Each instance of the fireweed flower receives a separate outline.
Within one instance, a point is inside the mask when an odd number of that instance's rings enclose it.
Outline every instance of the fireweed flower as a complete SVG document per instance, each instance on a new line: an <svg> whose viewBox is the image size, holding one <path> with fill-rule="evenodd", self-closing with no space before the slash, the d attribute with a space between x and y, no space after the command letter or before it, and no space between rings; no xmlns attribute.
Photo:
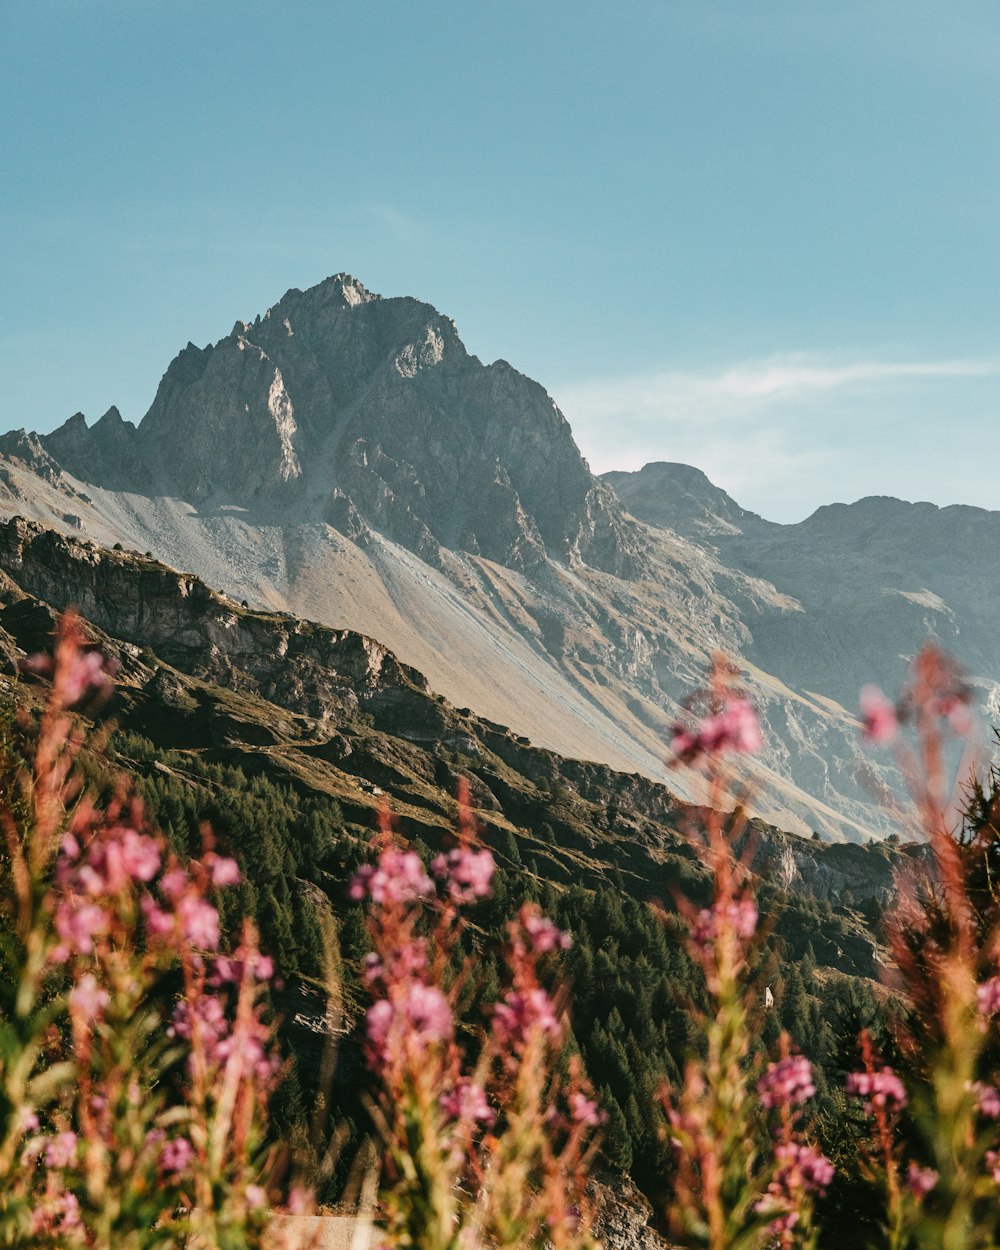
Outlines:
<svg viewBox="0 0 1000 1250"><path fill-rule="evenodd" d="M980 1082L976 1082L966 1087L976 1094L980 1113L986 1118L994 1120L1000 1119L1000 1091L994 1086Z"/></svg>
<svg viewBox="0 0 1000 1250"><path fill-rule="evenodd" d="M865 1099L864 1109L871 1115L877 1107L890 1111L902 1109L907 1104L907 1095L902 1082L889 1066L872 1072L859 1072L848 1074L845 1084L847 1093Z"/></svg>
<svg viewBox="0 0 1000 1250"><path fill-rule="evenodd" d="M522 1048L529 1034L536 1029L556 1040L561 1037L561 1027L552 1000L543 988L537 987L525 992L510 992L494 1008L494 1029L498 1042L513 1049Z"/></svg>
<svg viewBox="0 0 1000 1250"><path fill-rule="evenodd" d="M434 876L447 882L447 889L452 899L459 903L467 903L488 896L496 866L491 852L485 848L475 851L465 845L435 857L430 866Z"/></svg>
<svg viewBox="0 0 1000 1250"><path fill-rule="evenodd" d="M485 1091L479 1083L463 1081L441 1098L441 1109L448 1119L472 1123L479 1123L492 1126L496 1118L494 1111L489 1106Z"/></svg>
<svg viewBox="0 0 1000 1250"><path fill-rule="evenodd" d="M749 897L730 902L718 903L699 912L692 925L691 938L696 948L703 952L710 952L722 931L727 930L732 933L742 942L749 942L755 934L759 917L757 908L753 899Z"/></svg>
<svg viewBox="0 0 1000 1250"><path fill-rule="evenodd" d="M933 1190L939 1179L938 1172L930 1168L922 1168L914 1162L909 1163L906 1176L906 1184L908 1189L916 1198L921 1199Z"/></svg>
<svg viewBox="0 0 1000 1250"><path fill-rule="evenodd" d="M183 934L193 946L208 949L217 949L221 940L218 910L204 899L190 892L180 899L177 905L177 914Z"/></svg>
<svg viewBox="0 0 1000 1250"><path fill-rule="evenodd" d="M389 1062L395 1045L404 1037L406 1044L418 1052L425 1050L433 1045L450 1040L454 1030L452 1011L443 993L436 987L413 981L394 999L382 999L373 1004L366 1014L366 1030L369 1045L374 1055L383 1063Z"/></svg>
<svg viewBox="0 0 1000 1250"><path fill-rule="evenodd" d="M859 700L862 722L861 736L865 742L875 746L883 746L891 744L896 738L899 732L899 720L896 706L879 687L872 685L865 685L860 692Z"/></svg>
<svg viewBox="0 0 1000 1250"><path fill-rule="evenodd" d="M985 1017L990 1017L1000 1012L1000 977L994 977L977 987L977 1006L979 1014Z"/></svg>
<svg viewBox="0 0 1000 1250"><path fill-rule="evenodd" d="M165 1142L160 1150L158 1160L160 1169L165 1173L177 1174L186 1170L194 1159L195 1153L190 1141L184 1137L178 1137Z"/></svg>
<svg viewBox="0 0 1000 1250"><path fill-rule="evenodd" d="M223 857L211 852L205 859L210 869L212 884L217 887L226 887L240 884L242 877L238 865L234 859Z"/></svg>
<svg viewBox="0 0 1000 1250"><path fill-rule="evenodd" d="M97 1020L110 1003L110 997L107 991L100 986L92 973L88 972L81 977L69 994L69 1005L87 1023Z"/></svg>
<svg viewBox="0 0 1000 1250"><path fill-rule="evenodd" d="M757 1201L756 1208L762 1215L774 1217L770 1226L770 1232L782 1246L789 1244L787 1237L800 1223L803 1196L822 1196L833 1179L835 1170L830 1160L813 1146L792 1140L779 1143L775 1148L775 1171L766 1190Z"/></svg>
<svg viewBox="0 0 1000 1250"><path fill-rule="evenodd" d="M349 896L357 901L369 896L379 905L406 903L433 893L433 884L416 852L404 851L394 847L388 847L381 854L376 866L363 865L352 879L349 889Z"/></svg>
<svg viewBox="0 0 1000 1250"><path fill-rule="evenodd" d="M728 696L723 702L722 710L701 720L694 729L678 724L672 728L669 746L670 751L681 762L691 764L704 757L729 753L744 754L757 754L763 745L759 722L752 704L744 697Z"/></svg>
<svg viewBox="0 0 1000 1250"><path fill-rule="evenodd" d="M775 1149L775 1157L778 1164L778 1177L782 1179L795 1177L806 1191L822 1194L833 1179L835 1169L829 1159L813 1146L796 1142L791 1142L778 1145Z"/></svg>
<svg viewBox="0 0 1000 1250"><path fill-rule="evenodd" d="M55 927L60 942L52 951L51 959L62 963L75 955L88 955L94 951L94 938L108 932L109 918L103 908L93 903L88 903L71 897L62 899L56 908Z"/></svg>
<svg viewBox="0 0 1000 1250"><path fill-rule="evenodd" d="M254 1179L264 1145L263 1118L280 1067L258 982L273 975L273 964L257 953L255 931L248 921L231 964L237 978L210 988L220 936L218 914L207 900L210 890L239 880L235 862L209 852L186 868L164 860L164 841L144 830L141 805L122 782L103 810L77 768L86 729L66 711L110 687L110 667L97 652L81 650L82 626L68 616L62 625L54 659L24 666L55 677L47 708L38 722L32 773L3 796L10 848L22 851L12 883L4 873L0 913L15 916L26 952L38 951L37 972L19 948L7 965L25 1006L14 1055L19 1064L35 1065L60 1082L51 1096L35 1081L25 1092L31 1106L0 1063L0 1101L9 1105L1 1160L0 1241L43 1246L105 1244L104 1216L114 1218L115 1242L252 1244L261 1218L247 1216L246 1183ZM168 1140L165 1126L184 1126L185 1136ZM10 799L15 789L29 798L22 811ZM169 1021L174 988L185 998ZM176 1041L166 1049L157 1042L165 1030ZM195 1168L194 1141L203 1152Z"/></svg>
<svg viewBox="0 0 1000 1250"><path fill-rule="evenodd" d="M577 1123L596 1127L604 1122L605 1116L595 1101L580 1091L572 1091L569 1095L569 1106L571 1119Z"/></svg>
<svg viewBox="0 0 1000 1250"><path fill-rule="evenodd" d="M757 1087L762 1104L769 1108L801 1106L816 1093L810 1061L803 1056L795 1055L770 1064L765 1074L760 1078Z"/></svg>
<svg viewBox="0 0 1000 1250"><path fill-rule="evenodd" d="M25 657L17 663L21 671L38 676L58 678L59 700L63 707L69 708L82 700L85 696L109 692L113 684L113 673L117 664L96 650L83 650L78 647L63 653L59 661L47 654L36 654Z"/></svg>
<svg viewBox="0 0 1000 1250"><path fill-rule="evenodd" d="M54 1170L63 1170L72 1166L76 1160L78 1144L77 1135L71 1131L64 1131L46 1140L44 1147L44 1159L47 1166Z"/></svg>
<svg viewBox="0 0 1000 1250"><path fill-rule="evenodd" d="M536 911L525 909L521 917L522 925L530 940L532 947L536 954L543 954L555 949L568 950L572 945L572 937L558 928L549 918Z"/></svg>

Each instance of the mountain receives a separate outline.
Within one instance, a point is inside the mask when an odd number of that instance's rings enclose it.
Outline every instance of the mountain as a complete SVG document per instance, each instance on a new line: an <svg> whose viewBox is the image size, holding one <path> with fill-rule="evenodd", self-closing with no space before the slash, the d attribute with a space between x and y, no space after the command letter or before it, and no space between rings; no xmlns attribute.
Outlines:
<svg viewBox="0 0 1000 1250"><path fill-rule="evenodd" d="M458 782L464 779L487 842L495 847L516 840L520 858L538 860L546 881L594 888L614 877L630 895L644 899L671 897L677 875L706 880L682 827L691 811L667 786L538 748L511 730L451 704L430 687L424 676L373 638L290 616L254 611L151 558L101 548L17 518L0 524L0 695L24 699L37 683L19 676L19 658L49 649L58 614L73 606L81 612L102 651L116 662L117 693L111 716L124 732L142 734L160 753L181 752L192 762L214 760L337 801L348 828L367 843L386 795L400 831L436 847L454 825ZM766 879L767 888L833 906L889 903L894 891L893 865L901 855L920 854L914 847L897 852L803 839L754 821L755 867ZM873 975L880 952L863 927L833 923L808 935L823 963L856 974Z"/></svg>
<svg viewBox="0 0 1000 1250"><path fill-rule="evenodd" d="M861 685L875 678L892 690L903 680L907 663L927 638L934 638L967 667L987 720L1000 718L1000 513L967 506L940 507L927 502L910 503L889 497L868 497L851 504L826 505L799 524L777 525L743 510L698 471L682 465L656 464L632 474L616 473L605 475L634 517L702 542L730 569L765 581L800 606L796 613L774 612L763 602L745 617L752 640L743 654L767 671L778 672L791 687L810 687L848 705Z"/></svg>
<svg viewBox="0 0 1000 1250"><path fill-rule="evenodd" d="M116 543L197 575L254 608L294 614L378 639L451 700L559 754L665 781L663 754L668 728L718 649L739 659L763 718L767 747L748 767L756 811L779 827L855 841L892 828L870 797L886 780L858 744L853 714L857 686L870 679L892 683L929 623L948 640L949 611L990 612L967 555L958 551L944 609L912 552L912 579L891 593L908 524L900 520L887 546L862 538L838 512L800 527L774 526L745 511L693 468L653 464L638 474L595 478L577 449L568 423L544 389L501 360L486 366L464 349L453 322L417 299L379 297L344 273L305 291L291 290L274 306L208 347L187 346L169 365L145 419L133 427L113 408L91 427L79 413L48 436L17 431L0 439L0 515L24 517L111 548ZM987 702L995 697L988 673L998 671L984 628L975 664ZM674 772L669 783L683 795L697 795L696 782ZM973 547L990 524L978 517L969 534Z"/></svg>
<svg viewBox="0 0 1000 1250"><path fill-rule="evenodd" d="M617 573L635 574L643 569L639 536L610 489L590 474L574 443L568 423L542 388L501 360L487 366L466 352L452 322L416 299L383 300L343 273L305 292L294 290L252 323L237 322L229 336L201 350L190 343L172 362L139 429L124 424L114 408L89 430L79 413L41 442L68 472L95 485L179 497L204 507L237 505L263 515L328 522L357 538L368 524L434 562L439 546L469 552L521 569L539 565L549 553Z"/></svg>

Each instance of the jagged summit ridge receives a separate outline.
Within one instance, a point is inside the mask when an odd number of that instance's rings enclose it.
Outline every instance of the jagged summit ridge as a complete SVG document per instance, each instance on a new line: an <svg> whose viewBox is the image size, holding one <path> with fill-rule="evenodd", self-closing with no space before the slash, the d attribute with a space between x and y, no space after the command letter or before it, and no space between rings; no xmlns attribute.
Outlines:
<svg viewBox="0 0 1000 1250"><path fill-rule="evenodd" d="M643 570L640 532L625 516L614 494L593 477L575 445L568 423L545 390L502 360L488 366L466 351L453 321L419 299L380 297L343 272L305 290L293 288L254 322L237 321L229 335L204 349L190 343L173 359L138 430L123 422L88 427L79 414L42 441L50 456L75 476L101 486L180 497L200 507L228 503L301 521L323 520L355 539L370 527L437 563L441 548L470 553L522 570L538 566L549 557L631 576Z"/></svg>

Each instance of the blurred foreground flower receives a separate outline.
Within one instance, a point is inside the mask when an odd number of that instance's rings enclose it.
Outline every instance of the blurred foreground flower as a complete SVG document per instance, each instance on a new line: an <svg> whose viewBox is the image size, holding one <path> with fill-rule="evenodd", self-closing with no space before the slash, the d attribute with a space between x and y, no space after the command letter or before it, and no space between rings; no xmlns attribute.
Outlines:
<svg viewBox="0 0 1000 1250"><path fill-rule="evenodd" d="M569 1059L565 1080L556 1074L565 1028L563 999L551 997L540 979L540 960L569 944L568 937L531 905L509 927L507 991L488 1011L488 1029L478 1038L469 1037L455 1014L471 970L458 962L458 940L465 924L461 907L487 895L495 866L489 849L478 846L466 792L461 792L458 846L434 859L428 876L415 853L396 846L385 819L376 862L361 869L352 882L351 895L370 898L369 929L374 950L365 961L364 978L375 998L365 1017L369 1060L381 1088L372 1110L385 1142L384 1233L387 1244L434 1250L466 1250L479 1245L552 1247L571 1250L591 1243L586 1188L589 1162L597 1145L594 1132L602 1117L575 1058Z"/></svg>
<svg viewBox="0 0 1000 1250"><path fill-rule="evenodd" d="M214 893L240 880L236 863L211 852L184 866L144 822L141 807L121 794L102 809L81 791L74 769L85 738L71 709L110 688L112 666L86 642L81 623L71 614L62 619L54 657L32 657L22 667L53 682L35 739L32 774L19 776L15 745L3 743L6 789L0 798L7 851L0 864L0 1240L3 1246L143 1247L187 1243L192 1236L205 1246L252 1247L260 1244L270 1163L263 1149L268 1100L281 1067L264 1014L262 975L270 972L248 923L235 950L225 955Z"/></svg>

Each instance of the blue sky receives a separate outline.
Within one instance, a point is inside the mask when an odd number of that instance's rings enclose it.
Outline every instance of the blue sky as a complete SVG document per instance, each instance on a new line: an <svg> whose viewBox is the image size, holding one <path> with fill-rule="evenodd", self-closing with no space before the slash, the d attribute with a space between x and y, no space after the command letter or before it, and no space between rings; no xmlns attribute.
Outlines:
<svg viewBox="0 0 1000 1250"><path fill-rule="evenodd" d="M1000 507L993 466L1000 461L1000 9L996 1L721 0L595 3L590 0L354 0L135 3L131 0L6 0L0 12L0 122L5 166L0 183L0 428L50 429L80 408L93 420L113 402L138 421L177 348L216 339L294 287L346 269L383 294L416 294L455 318L468 347L487 360L503 357L544 383L559 400L595 470L672 458L698 464L747 506L779 520L799 519L821 503L873 493Z"/></svg>

